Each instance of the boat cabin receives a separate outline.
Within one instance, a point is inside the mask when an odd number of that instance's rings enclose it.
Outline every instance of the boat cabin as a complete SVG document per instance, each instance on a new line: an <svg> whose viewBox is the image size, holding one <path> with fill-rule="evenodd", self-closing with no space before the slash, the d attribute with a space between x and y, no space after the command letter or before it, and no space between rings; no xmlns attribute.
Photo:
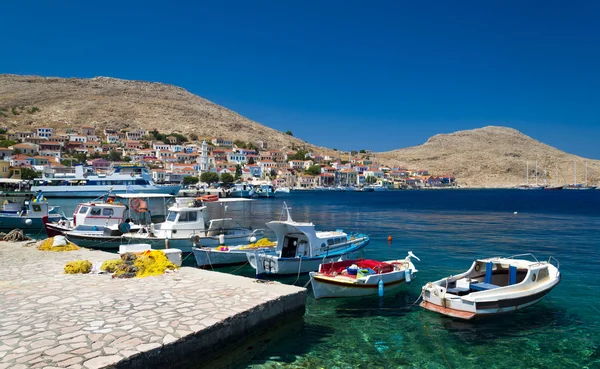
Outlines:
<svg viewBox="0 0 600 369"><path fill-rule="evenodd" d="M73 216L73 225L75 226L79 225L100 226L106 227L107 226L117 225L125 220L126 216L127 207L123 204L115 202L111 203L95 202L85 202L79 204L75 210Z"/></svg>
<svg viewBox="0 0 600 369"><path fill-rule="evenodd" d="M25 217L25 216L29 217L40 218L52 213L52 209L47 202L39 202L27 200L22 203L15 203L5 202L2 207L1 213L5 215L16 215Z"/></svg>
<svg viewBox="0 0 600 369"><path fill-rule="evenodd" d="M276 251L279 257L285 258L304 257L316 257L325 256L329 253L348 246L352 242L352 238L341 230L322 232L317 232L313 223L294 222L290 216L287 221L272 221L265 224L276 233L277 239L277 244Z"/></svg>

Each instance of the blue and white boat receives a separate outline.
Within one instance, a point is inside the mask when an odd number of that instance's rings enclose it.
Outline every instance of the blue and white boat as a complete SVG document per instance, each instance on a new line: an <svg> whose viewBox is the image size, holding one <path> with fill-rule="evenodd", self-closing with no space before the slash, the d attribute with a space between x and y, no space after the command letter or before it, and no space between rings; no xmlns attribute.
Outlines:
<svg viewBox="0 0 600 369"><path fill-rule="evenodd" d="M19 229L27 231L43 231L45 222L55 222L63 218L58 213L59 207L50 207L43 197L43 193L38 193L35 199L26 200L22 203L12 203L5 201L0 212L0 229L6 230Z"/></svg>
<svg viewBox="0 0 600 369"><path fill-rule="evenodd" d="M275 192L274 187L270 184L261 184L255 192L258 197L265 198L271 198L275 197Z"/></svg>
<svg viewBox="0 0 600 369"><path fill-rule="evenodd" d="M369 243L370 239L366 234L347 234L341 230L329 231L316 231L314 223L304 222L297 222L292 219L286 204L284 202L284 209L287 213L287 221L272 221L265 224L277 235L277 243L275 255L257 252L253 253L247 253L248 262L256 271L257 276L264 275L287 275L305 273L318 270L320 264L343 259L357 258L362 253L362 249Z"/></svg>
<svg viewBox="0 0 600 369"><path fill-rule="evenodd" d="M246 198L250 198L255 194L256 190L254 186L250 184L242 183L236 183L229 193L229 197Z"/></svg>
<svg viewBox="0 0 600 369"><path fill-rule="evenodd" d="M109 192L113 194L128 193L155 193L175 195L179 192L181 185L159 185L155 183L145 166L133 165L117 165L107 174L96 173L90 168L85 168L81 165L75 166L74 172L60 173L55 170L45 171L42 178L36 179L31 191L42 191L46 197L83 198L97 198Z"/></svg>

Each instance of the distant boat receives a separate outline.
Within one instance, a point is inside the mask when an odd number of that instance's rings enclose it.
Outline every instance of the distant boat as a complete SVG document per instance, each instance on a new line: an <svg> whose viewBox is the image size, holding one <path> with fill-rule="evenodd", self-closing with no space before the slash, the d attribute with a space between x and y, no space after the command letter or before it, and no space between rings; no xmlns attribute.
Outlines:
<svg viewBox="0 0 600 369"><path fill-rule="evenodd" d="M282 186L280 187L278 187L275 189L275 193L290 193L291 191L292 190L288 187Z"/></svg>
<svg viewBox="0 0 600 369"><path fill-rule="evenodd" d="M544 171L545 183L544 190L562 190L564 186L558 185L558 168L556 167L555 183L554 186L549 185L547 184L547 180L546 171Z"/></svg>
<svg viewBox="0 0 600 369"><path fill-rule="evenodd" d="M529 185L529 169L528 162L527 160L526 173L526 183L524 184L519 185L515 187L516 189L525 190L542 190L544 187L538 184L537 181L538 178L537 173L537 160L536 163L536 182L537 183Z"/></svg>
<svg viewBox="0 0 600 369"><path fill-rule="evenodd" d="M245 198L250 198L255 194L256 190L254 186L250 184L240 183L236 183L231 191L229 195L229 197Z"/></svg>
<svg viewBox="0 0 600 369"><path fill-rule="evenodd" d="M592 190L596 188L595 186L589 186L588 183L587 161L586 164L585 185L579 184L578 185L576 176L577 170L577 163L578 162L574 161L574 179L573 184L570 184L566 186L565 187L566 190Z"/></svg>
<svg viewBox="0 0 600 369"><path fill-rule="evenodd" d="M45 171L42 178L36 178L32 187L32 192L43 191L46 198L57 197L73 198L77 197L90 198L94 198L101 197L109 191L114 194L139 192L144 193L154 193L175 195L181 190L181 185L160 185L155 183L144 165L119 165L114 167L113 171L107 174L96 173L93 171L85 171L82 165L76 165L74 173L59 173L54 170L49 172Z"/></svg>
<svg viewBox="0 0 600 369"><path fill-rule="evenodd" d="M274 198L275 196L275 192L274 187L270 184L262 184L256 189L255 193L258 197L263 198Z"/></svg>

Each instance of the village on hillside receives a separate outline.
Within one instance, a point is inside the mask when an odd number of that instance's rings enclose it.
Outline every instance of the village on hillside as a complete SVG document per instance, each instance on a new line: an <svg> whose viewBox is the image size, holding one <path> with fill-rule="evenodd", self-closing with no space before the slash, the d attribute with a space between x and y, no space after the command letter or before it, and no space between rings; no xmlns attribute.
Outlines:
<svg viewBox="0 0 600 369"><path fill-rule="evenodd" d="M182 183L190 185L200 182L221 182L266 180L271 181L274 186L308 190L313 189L339 186L346 187L361 187L369 185L376 185L391 189L432 188L452 187L456 185L455 178L447 174L433 174L424 169L389 167L379 164L373 154L367 150L347 152L335 150L335 155L328 155L298 147L270 148L268 142L260 141L253 142L233 141L225 138L199 137L193 133L187 136L177 133L166 134L157 131L104 129L100 132L93 127L82 127L61 132L49 127L41 127L26 131L11 131L6 128L0 130L0 178L29 179L40 177L42 172L48 170L66 170L78 164L90 165L100 174L116 164L135 163L146 165L156 183Z"/></svg>

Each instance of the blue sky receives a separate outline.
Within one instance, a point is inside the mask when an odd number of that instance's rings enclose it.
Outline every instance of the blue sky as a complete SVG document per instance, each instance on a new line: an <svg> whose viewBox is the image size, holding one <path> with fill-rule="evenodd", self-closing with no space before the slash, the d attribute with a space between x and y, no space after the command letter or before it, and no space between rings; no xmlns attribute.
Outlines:
<svg viewBox="0 0 600 369"><path fill-rule="evenodd" d="M17 1L4 2L0 10L0 31L4 39L0 61L0 73L71 77L109 76L175 84L259 122L282 131L292 130L294 135L312 143L333 148L387 150L420 144L434 134L491 125L506 125L563 150L600 160L600 21L600 1L555 2L551 1L441 1L419 2L397 1L233 1L222 2L174 1Z"/></svg>

